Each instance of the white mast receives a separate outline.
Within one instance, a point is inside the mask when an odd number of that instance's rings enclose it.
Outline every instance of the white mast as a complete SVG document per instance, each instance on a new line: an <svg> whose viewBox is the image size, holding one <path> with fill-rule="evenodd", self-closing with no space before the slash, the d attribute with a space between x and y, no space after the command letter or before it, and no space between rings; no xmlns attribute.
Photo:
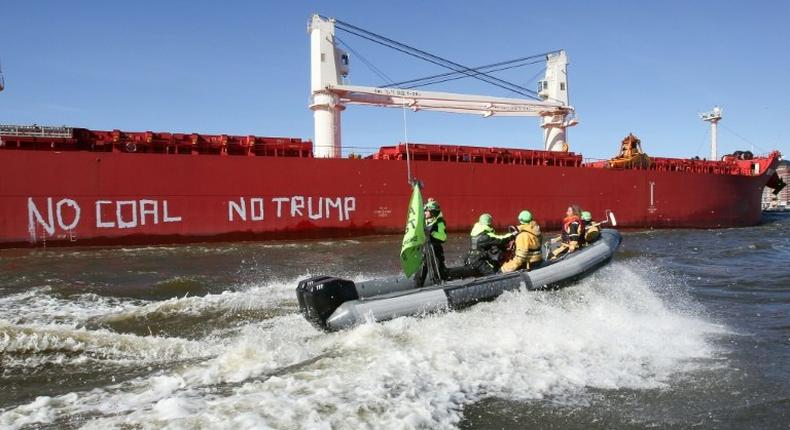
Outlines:
<svg viewBox="0 0 790 430"><path fill-rule="evenodd" d="M722 119L722 110L716 105L713 110L709 112L701 114L700 117L705 121L710 122L711 126L711 160L718 160L717 149L717 125L718 121Z"/></svg>
<svg viewBox="0 0 790 430"><path fill-rule="evenodd" d="M538 93L543 101L558 102L564 105L569 105L567 74L567 67L568 61L565 51L560 51L548 55L546 69L545 79L538 82ZM576 120L572 118L566 121L566 115L559 113L555 115L548 115L543 117L542 126L544 130L544 149L554 151L568 151L566 128L576 124Z"/></svg>
<svg viewBox="0 0 790 430"><path fill-rule="evenodd" d="M334 21L324 19L314 14L308 27L311 39L311 89L312 99L309 107L314 113L314 138L315 144L314 153L315 157L330 158L341 156L340 121L341 112L346 108L339 102L338 96L327 88L342 84L342 78L348 75L348 54L334 47Z"/></svg>
<svg viewBox="0 0 790 430"><path fill-rule="evenodd" d="M572 118L574 110L568 105L567 82L567 58L563 50L547 56L547 72L544 80L540 82L540 101L522 99L404 89L345 85L342 79L348 75L349 68L348 53L334 46L335 21L313 14L308 29L311 39L311 109L314 113L315 134L314 139L314 153L316 157L341 157L340 116L346 104L358 104L376 106L402 108L406 106L414 111L425 110L480 115L484 117L499 116L543 116L544 146L548 150L568 151L565 129L578 123Z"/></svg>

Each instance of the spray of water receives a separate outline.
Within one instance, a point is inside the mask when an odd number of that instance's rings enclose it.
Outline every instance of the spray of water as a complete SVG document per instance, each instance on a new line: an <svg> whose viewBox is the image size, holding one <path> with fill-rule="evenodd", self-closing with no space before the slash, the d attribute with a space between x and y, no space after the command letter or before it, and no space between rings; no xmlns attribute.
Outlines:
<svg viewBox="0 0 790 430"><path fill-rule="evenodd" d="M647 263L633 260L612 265L573 287L555 292L515 292L459 312L398 319L380 324L366 324L352 330L330 334L318 332L293 311L215 332L197 340L137 338L116 355L134 356L136 349L175 351L161 356L170 359L190 357L195 344L211 357L154 372L121 383L54 397L44 397L0 412L0 426L19 427L24 425L72 422L91 428L130 426L184 428L207 427L268 428L455 428L462 418L464 406L487 397L572 403L584 401L587 390L660 388L718 356L714 339L728 333L727 328L710 321L681 291L676 280L660 274ZM128 318L161 313L203 313L208 309L293 308L293 281L269 285L260 285L229 293L151 303L110 314L106 318ZM109 332L100 332L109 337L130 336Z"/></svg>

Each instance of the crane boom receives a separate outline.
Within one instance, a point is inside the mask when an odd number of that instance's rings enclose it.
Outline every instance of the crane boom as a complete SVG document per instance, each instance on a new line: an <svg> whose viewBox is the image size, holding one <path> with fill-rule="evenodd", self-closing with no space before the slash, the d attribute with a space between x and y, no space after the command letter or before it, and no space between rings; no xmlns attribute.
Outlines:
<svg viewBox="0 0 790 430"><path fill-rule="evenodd" d="M568 103L567 76L567 58L563 50L548 54L545 80L540 81L538 93L542 100L498 97L396 88L386 88L345 85L343 79L349 74L349 57L347 53L335 46L334 20L317 15L312 16L308 29L311 39L311 84L312 98L310 106L314 113L315 135L314 153L318 157L339 157L341 153L341 114L347 104L402 108L407 107L415 111L421 110L480 115L484 117L503 116L524 116L543 117L541 126L544 130L544 145L547 150L568 150L566 139L566 128L575 125L574 110Z"/></svg>
<svg viewBox="0 0 790 430"><path fill-rule="evenodd" d="M574 109L557 102L542 102L524 99L495 97L480 95L474 95L406 89L340 85L330 85L325 88L338 95L341 103L401 108L405 106L415 111L426 110L456 113L481 115L485 117L495 116L544 116L569 113Z"/></svg>

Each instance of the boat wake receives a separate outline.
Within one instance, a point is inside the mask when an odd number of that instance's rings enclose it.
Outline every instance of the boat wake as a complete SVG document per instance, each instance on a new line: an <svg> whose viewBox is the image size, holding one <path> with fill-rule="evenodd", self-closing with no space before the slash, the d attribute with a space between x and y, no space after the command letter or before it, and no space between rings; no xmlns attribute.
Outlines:
<svg viewBox="0 0 790 430"><path fill-rule="evenodd" d="M90 319L105 328L90 330L83 328L62 332L44 327L20 328L11 324L0 325L0 349L17 355L40 348L44 331L52 330L45 351L61 353L72 342L81 345L69 351L72 360L85 356L130 360L172 360L171 365L157 368L127 380L49 397L45 396L0 410L0 426L17 427L36 424L80 425L89 428L128 426L164 427L385 428L455 428L462 418L465 405L489 397L520 401L539 399L565 403L582 402L591 390L640 389L661 388L691 372L719 363L716 339L731 333L728 328L712 321L682 290L679 280L662 274L647 261L633 259L614 263L571 288L555 292L513 292L461 312L434 314L419 318L405 317L327 335L315 329L297 313L292 287L296 281L255 286L230 293L174 299L134 306ZM210 330L193 339L117 333L114 328L126 320L166 319L201 314L215 314L223 312L251 311L253 315L271 313L270 317L244 320ZM37 330L38 341L29 340Z"/></svg>

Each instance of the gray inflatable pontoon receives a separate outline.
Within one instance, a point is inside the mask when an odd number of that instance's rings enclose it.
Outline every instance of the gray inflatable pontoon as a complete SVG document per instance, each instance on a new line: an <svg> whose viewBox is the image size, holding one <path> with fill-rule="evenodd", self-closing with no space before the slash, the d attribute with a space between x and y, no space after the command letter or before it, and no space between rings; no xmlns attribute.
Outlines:
<svg viewBox="0 0 790 430"><path fill-rule="evenodd" d="M328 276L317 276L301 281L297 288L297 296L301 311L305 318L319 328L329 331L345 329L369 321L383 321L399 317L450 309L462 308L481 301L494 299L504 292L518 289L537 290L560 288L586 276L610 261L621 242L621 235L615 229L602 229L600 238L592 244L531 271L520 271L509 273L500 273L482 277L462 279L416 289L413 280L402 277L356 282Z"/></svg>

